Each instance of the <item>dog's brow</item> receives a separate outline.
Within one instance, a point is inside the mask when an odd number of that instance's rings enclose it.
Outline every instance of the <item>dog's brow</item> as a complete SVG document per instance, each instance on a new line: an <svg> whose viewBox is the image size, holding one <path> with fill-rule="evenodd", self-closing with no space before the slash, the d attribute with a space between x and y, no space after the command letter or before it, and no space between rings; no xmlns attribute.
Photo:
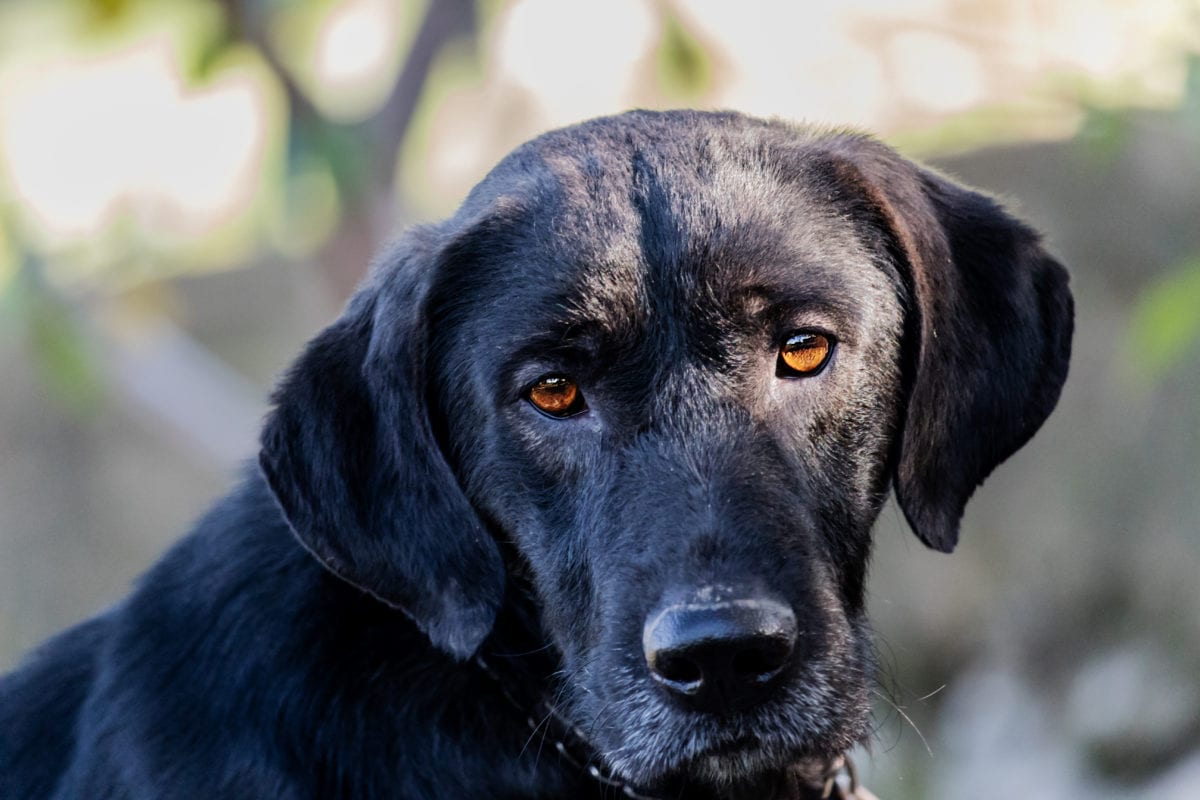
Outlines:
<svg viewBox="0 0 1200 800"><path fill-rule="evenodd" d="M601 323L593 320L564 322L548 326L544 332L531 338L527 344L527 349L536 349L542 351L551 351L590 354L599 349L603 341L609 337L606 327Z"/></svg>
<svg viewBox="0 0 1200 800"><path fill-rule="evenodd" d="M590 280L580 283L581 291L575 296L561 303L548 330L562 341L580 345L593 350L627 340L635 335L644 314L645 299L641 296L641 276L631 269L624 281Z"/></svg>
<svg viewBox="0 0 1200 800"><path fill-rule="evenodd" d="M534 332L518 340L517 344L506 361L506 368L510 369L519 364L542 359L591 361L613 340L613 334L602 325L593 321L572 321L562 320L542 325Z"/></svg>
<svg viewBox="0 0 1200 800"><path fill-rule="evenodd" d="M748 318L771 324L783 321L800 313L810 313L831 318L839 323L850 323L854 318L854 300L847 294L838 293L830 288L811 286L802 286L785 288L756 286L742 291L737 301L743 314Z"/></svg>

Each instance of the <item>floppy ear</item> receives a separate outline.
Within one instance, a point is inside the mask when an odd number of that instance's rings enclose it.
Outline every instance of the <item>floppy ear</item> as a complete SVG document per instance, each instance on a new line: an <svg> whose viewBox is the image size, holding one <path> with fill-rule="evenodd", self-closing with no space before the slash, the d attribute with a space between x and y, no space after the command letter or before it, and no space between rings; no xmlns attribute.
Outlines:
<svg viewBox="0 0 1200 800"><path fill-rule="evenodd" d="M894 473L897 498L913 530L929 546L948 553L957 544L959 523L967 500L993 469L1028 441L1053 410L1067 374L1073 327L1073 302L1065 269L1044 250L1037 233L1011 216L993 200L905 160L886 147L868 138L843 137L835 143L836 154L880 213L898 263L909 288L905 341L908 397Z"/></svg>
<svg viewBox="0 0 1200 800"><path fill-rule="evenodd" d="M261 439L260 466L285 516L300 542L335 575L407 613L438 647L464 660L472 654L491 630L504 593L505 575L499 551L461 490L434 437L428 417L424 363L426 335L422 307L429 267L411 249L352 300L341 317L312 341L278 387Z"/></svg>

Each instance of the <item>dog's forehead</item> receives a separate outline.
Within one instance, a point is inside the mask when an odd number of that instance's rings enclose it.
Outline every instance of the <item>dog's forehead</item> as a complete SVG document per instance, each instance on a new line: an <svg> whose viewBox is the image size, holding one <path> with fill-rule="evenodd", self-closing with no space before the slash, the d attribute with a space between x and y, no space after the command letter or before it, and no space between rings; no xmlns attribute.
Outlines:
<svg viewBox="0 0 1200 800"><path fill-rule="evenodd" d="M509 219L519 229L519 272L533 325L636 327L649 316L693 314L705 308L732 311L778 296L853 307L867 283L878 284L878 272L860 220L852 219L832 197L830 172L820 158L784 153L735 137L685 135L666 140L578 141L564 137L525 157L518 191L500 196L494 205L522 211Z"/></svg>

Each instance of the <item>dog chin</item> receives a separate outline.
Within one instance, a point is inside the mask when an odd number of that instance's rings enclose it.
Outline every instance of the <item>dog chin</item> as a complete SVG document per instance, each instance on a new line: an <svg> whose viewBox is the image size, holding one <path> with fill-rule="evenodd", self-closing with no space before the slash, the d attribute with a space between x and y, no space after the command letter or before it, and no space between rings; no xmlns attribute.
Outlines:
<svg viewBox="0 0 1200 800"><path fill-rule="evenodd" d="M695 796L715 800L782 800L791 796L788 774L791 767L803 757L799 753L785 754L765 748L754 739L743 739L702 752L659 779L655 784L667 796Z"/></svg>
<svg viewBox="0 0 1200 800"><path fill-rule="evenodd" d="M678 759L666 760L659 753L653 764L636 764L626 759L620 771L624 777L667 796L694 796L724 800L728 798L766 800L785 797L786 775L795 764L814 756L806 751L789 748L778 742L770 742L754 736L745 736L733 740L698 748L690 755Z"/></svg>
<svg viewBox="0 0 1200 800"><path fill-rule="evenodd" d="M783 773L798 756L784 756L766 751L755 741L741 741L716 748L691 759L683 771L693 780L718 787L727 787L749 783L761 783L764 777L777 773Z"/></svg>

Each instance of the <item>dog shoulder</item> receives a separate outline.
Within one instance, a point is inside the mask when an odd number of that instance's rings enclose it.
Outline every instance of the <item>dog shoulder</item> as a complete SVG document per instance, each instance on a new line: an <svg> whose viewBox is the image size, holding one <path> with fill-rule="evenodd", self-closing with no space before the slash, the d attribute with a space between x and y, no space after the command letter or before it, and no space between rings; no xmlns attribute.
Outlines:
<svg viewBox="0 0 1200 800"><path fill-rule="evenodd" d="M263 695L271 678L287 684L287 675L246 668L261 658L265 643L274 643L274 654L287 650L303 630L274 613L321 572L292 542L285 523L251 480L216 505L185 538L178 542L140 579L133 593L101 615L66 631L31 653L15 671L0 680L0 798L38 798L72 794L71 786L87 787L88 796L103 796L137 777L146 763L194 763L198 779L219 772L229 730L247 724L233 711L238 704ZM185 751L212 754L216 760L182 758ZM273 790L284 788L273 779L257 782Z"/></svg>
<svg viewBox="0 0 1200 800"><path fill-rule="evenodd" d="M31 653L16 671L0 678L0 798L44 797L49 795L71 758L74 747L74 730L81 707L93 683L98 655L111 624L111 617L105 615L80 624L56 636Z"/></svg>

